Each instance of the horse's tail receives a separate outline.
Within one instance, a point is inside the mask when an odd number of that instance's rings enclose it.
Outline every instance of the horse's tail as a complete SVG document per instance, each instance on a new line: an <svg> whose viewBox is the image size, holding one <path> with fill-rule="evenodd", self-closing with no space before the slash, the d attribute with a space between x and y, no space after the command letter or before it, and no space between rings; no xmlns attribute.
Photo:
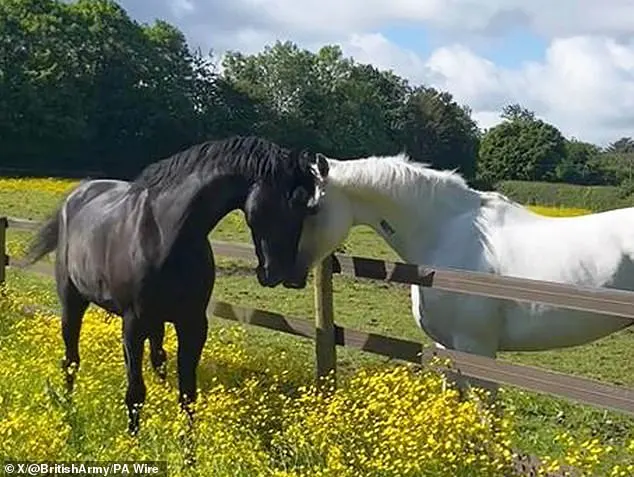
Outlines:
<svg viewBox="0 0 634 477"><path fill-rule="evenodd" d="M55 250L58 244L62 205L54 211L54 212L45 222L37 232L36 235L30 243L24 258L19 265L23 267L35 263L49 253Z"/></svg>
<svg viewBox="0 0 634 477"><path fill-rule="evenodd" d="M37 232L35 236L30 242L24 258L15 266L22 268L32 264L38 261L46 255L52 252L57 248L59 240L60 224L62 215L62 211L67 205L71 195L85 183L91 180L83 178L77 186L71 189L65 197L61 201L55 210L44 223Z"/></svg>

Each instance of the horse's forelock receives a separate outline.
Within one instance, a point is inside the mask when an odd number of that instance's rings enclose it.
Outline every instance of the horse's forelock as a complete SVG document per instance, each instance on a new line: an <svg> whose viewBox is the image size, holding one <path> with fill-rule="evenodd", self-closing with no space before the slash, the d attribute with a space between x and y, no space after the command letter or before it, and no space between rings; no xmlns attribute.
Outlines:
<svg viewBox="0 0 634 477"><path fill-rule="evenodd" d="M320 202L325 192L325 184L326 178L321 172L318 163L318 154L310 152L306 150L292 152L290 157L292 166L296 167L300 175L300 184L308 189L310 195L306 205L310 208L316 207Z"/></svg>
<svg viewBox="0 0 634 477"><path fill-rule="evenodd" d="M318 164L315 162L310 165L311 172L314 178L314 193L309 199L307 203L307 207L312 208L318 206L321 200L325 193L325 186L326 178L322 176L321 172L319 169Z"/></svg>

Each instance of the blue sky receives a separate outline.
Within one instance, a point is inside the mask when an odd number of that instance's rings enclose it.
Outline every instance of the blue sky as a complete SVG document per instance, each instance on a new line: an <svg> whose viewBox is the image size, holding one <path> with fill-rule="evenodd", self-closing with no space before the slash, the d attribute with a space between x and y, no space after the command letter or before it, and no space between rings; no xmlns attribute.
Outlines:
<svg viewBox="0 0 634 477"><path fill-rule="evenodd" d="M516 28L495 37L477 37L465 38L471 45L475 53L505 68L513 68L520 67L525 61L542 61L549 42L526 28ZM456 40L458 34L441 33L426 25L397 25L384 27L379 30L386 38L402 48L414 51L422 57L427 57L436 49Z"/></svg>
<svg viewBox="0 0 634 477"><path fill-rule="evenodd" d="M496 124L502 107L509 103L519 103L535 111L538 116L556 125L566 135L604 145L623 136L634 136L634 0L531 0L392 0L232 0L120 0L134 19L145 21L161 18L179 27L186 35L190 44L213 49L218 55L230 48L252 54L277 40L290 40L312 51L326 44L339 44L346 55L381 68L390 69L417 84L423 83L450 92L456 100L471 107L475 118L483 128Z"/></svg>
<svg viewBox="0 0 634 477"><path fill-rule="evenodd" d="M492 61L501 67L510 68L515 68L520 67L525 61L542 61L548 44L544 39L526 30L510 31L505 36L485 43L475 49L475 53L480 55Z"/></svg>

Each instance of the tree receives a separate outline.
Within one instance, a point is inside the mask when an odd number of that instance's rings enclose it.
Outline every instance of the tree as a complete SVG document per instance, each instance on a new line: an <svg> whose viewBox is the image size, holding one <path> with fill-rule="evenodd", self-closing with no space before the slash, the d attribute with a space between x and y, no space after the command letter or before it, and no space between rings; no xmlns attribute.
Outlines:
<svg viewBox="0 0 634 477"><path fill-rule="evenodd" d="M615 153L619 153L623 154L634 153L634 140L630 137L623 137L618 140L612 143L606 148L606 152Z"/></svg>
<svg viewBox="0 0 634 477"><path fill-rule="evenodd" d="M339 149L341 158L374 155L385 155L394 154L401 151L403 147L400 131L403 121L403 109L411 90L406 80L388 71L381 71L370 65L348 62L348 73L336 83L332 93L331 106L324 121L325 140L329 140L331 149Z"/></svg>
<svg viewBox="0 0 634 477"><path fill-rule="evenodd" d="M257 110L248 97L237 92L214 71L211 60L189 51L183 33L163 21L147 26L132 21L122 7L110 0L79 0L71 3L52 0L0 0L0 161L0 165L29 168L34 171L99 170L110 175L130 177L148 162L170 154L194 142L233 131L244 133L257 121Z"/></svg>
<svg viewBox="0 0 634 477"><path fill-rule="evenodd" d="M294 43L278 43L258 54L246 56L236 52L228 54L223 65L225 78L239 90L267 108L270 118L259 129L262 133L283 144L312 149L340 158L393 154L406 150L414 160L430 162L441 168L457 168L469 178L474 175L479 139L479 133L468 109L456 104L450 94L423 87L414 89L402 78L388 71L381 71L370 65L357 63L343 56L340 47L326 46L315 53L300 49Z"/></svg>
<svg viewBox="0 0 634 477"><path fill-rule="evenodd" d="M468 178L474 178L480 138L476 123L472 119L468 108L458 105L448 92L440 92L432 88L418 87L409 98L404 109L404 122L401 132L402 141L405 145L407 153L415 160L421 162L429 162L438 168L449 169L456 168Z"/></svg>
<svg viewBox="0 0 634 477"><path fill-rule="evenodd" d="M511 121L520 120L526 120L530 121L535 120L535 114L534 112L523 107L519 104L515 103L506 106L502 108L501 118Z"/></svg>
<svg viewBox="0 0 634 477"><path fill-rule="evenodd" d="M555 172L555 176L558 181L579 184L595 184L601 182L601 173L599 169L597 159L601 152L600 148L593 144L576 140L577 139L565 140L566 155L556 167Z"/></svg>
<svg viewBox="0 0 634 477"><path fill-rule="evenodd" d="M597 168L600 172L602 184L611 185L618 185L624 182L634 183L634 153L614 152L605 151L598 156L595 160Z"/></svg>
<svg viewBox="0 0 634 477"><path fill-rule="evenodd" d="M344 58L338 46L325 46L316 53L301 49L291 42L277 43L258 54L248 56L235 52L226 55L224 62L224 75L228 82L247 95L267 110L270 119L258 127L261 133L283 144L299 147L304 147L342 158L365 155L395 153L399 148L395 131L402 106L410 89L406 81L392 73L380 71L369 65L357 64L350 59Z"/></svg>
<svg viewBox="0 0 634 477"><path fill-rule="evenodd" d="M71 153L84 134L84 121L81 98L76 92L80 83L76 78L81 75L81 64L77 61L71 36L65 33L73 27L72 17L63 5L51 0L3 0L0 4L0 121L0 149L3 162L10 158L21 158L28 161L38 161L46 154L56 153L63 157Z"/></svg>
<svg viewBox="0 0 634 477"><path fill-rule="evenodd" d="M238 91L248 96L259 105L268 118L259 125L258 132L288 146L301 147L317 143L317 134L311 124L313 116L322 114L326 105L320 101L322 97L319 90L323 83L314 80L314 55L308 51L299 49L296 45L290 42L278 42L274 45L266 47L263 52L249 56L238 52L228 52L223 61L224 79Z"/></svg>
<svg viewBox="0 0 634 477"><path fill-rule="evenodd" d="M80 0L67 7L81 28L78 40L78 55L87 70L81 77L84 84L78 93L84 102L84 109L87 119L87 134L84 147L98 162L100 169L112 175L127 176L136 174L146 163L174 152L195 140L193 90L194 74L190 56L183 33L161 20L150 26L141 26L131 20L120 6L108 0Z"/></svg>
<svg viewBox="0 0 634 477"><path fill-rule="evenodd" d="M557 128L537 118L532 114L525 113L517 115L511 115L501 123L487 131L482 139L478 164L478 176L483 182L491 184L501 180L552 180L556 178L556 168L566 157L566 150L565 139Z"/></svg>
<svg viewBox="0 0 634 477"><path fill-rule="evenodd" d="M612 185L621 185L623 190L629 194L634 188L634 140L630 137L623 137L607 146L605 150L597 160L598 166L601 170L604 178L603 182Z"/></svg>

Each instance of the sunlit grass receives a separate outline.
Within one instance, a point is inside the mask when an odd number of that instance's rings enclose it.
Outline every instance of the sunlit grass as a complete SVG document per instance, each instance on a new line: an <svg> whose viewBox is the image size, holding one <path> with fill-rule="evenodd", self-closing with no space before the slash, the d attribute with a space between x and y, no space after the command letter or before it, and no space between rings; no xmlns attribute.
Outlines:
<svg viewBox="0 0 634 477"><path fill-rule="evenodd" d="M198 475L406 475L402 462L381 463L358 448L378 448L413 466L416 457L429 457L430 448L419 442L408 460L398 449L381 447L381 442L359 438L360 429L372 428L372 422L362 419L334 400L335 411L317 400L300 405L301 399L311 401L309 387L314 371L314 350L311 342L257 328L237 326L214 320L203 360L200 381L203 422L197 449L200 454ZM100 314L90 314L81 343L83 361L74 408L61 400L58 364L63 349L56 317L23 318L19 313L0 311L0 361L7 370L0 381L0 409L12 410L10 415L0 413L0 427L7 416L15 420L13 430L0 434L0 455L60 452L58 459L103 460L125 456L169 460L176 476L182 473L182 447L175 437L180 430L176 404L173 331L169 328L170 377L167 389L155 381L146 365L149 390L144 432L136 442L124 437L125 415L123 408L124 365L119 340L120 324L117 318L105 325ZM505 415L508 434L486 435L494 443L510 439L513 447L542 457L551 456L555 468L560 462L595 470L596 475L628 475L627 465L634 463L634 420L626 416L507 388L502 395L504 406L514 412ZM409 287L338 277L334 279L336 323L347 327L430 343L411 318ZM633 333L625 331L583 347L539 353L507 353L502 357L520 363L542 365L552 369L634 387ZM297 316L309 316L312 312L312 281L305 291L259 288L247 264L221 258L214 296L219 299ZM411 382L380 357L345 349L337 349L343 403L372 394L362 379L354 384L354 376L374 376L386 392L380 398L387 399L402 386L409 401L396 400L390 405L393 413L419 398L409 395L416 386L431 386L426 378ZM70 182L37 182L5 180L0 188L0 214L43 219L68 190ZM8 277L16 300L57 306L51 279L12 270ZM380 258L396 258L392 250L368 228L356 228L346 242L347 253ZM402 414L383 414L377 426L400 429L391 445L408 442L404 429L411 429L412 439L426 441L422 429ZM212 234L217 239L244 242L251 240L239 211L226 217ZM450 402L435 414L415 418L441 433L447 432L447 422L460 414ZM501 475L477 468L457 474L447 467L427 468L415 475ZM29 233L9 231L9 252L16 257L22 255ZM537 213L554 216L579 215L587 211L532 207ZM305 419L313 416L315 427L307 427L301 441L296 429L305 425L293 411L298 409ZM365 456L365 467L341 469L351 455ZM279 446L291 451L272 450L273 434L281 431L280 422L286 422ZM342 428L318 417L326 412L341 420ZM32 429L44 429L40 448L34 440ZM319 447L336 439L330 454ZM260 409L259 399L276 403ZM251 415L262 411L267 417L259 421ZM434 454L447 465L449 454ZM267 387L272 380L280 386L273 392ZM56 433L45 434L47 426L56 428ZM434 391L434 401L446 399Z"/></svg>
<svg viewBox="0 0 634 477"><path fill-rule="evenodd" d="M21 317L20 308L40 302L42 290L26 288L4 290L0 311L11 323L0 336L0 404L0 451L13 459L91 460L141 459L168 460L173 471L203 475L353 475L413 476L418 475L493 476L508 471L511 461L511 422L479 407L476 400L460 402L454 390L443 390L441 377L430 372L417 372L405 366L382 365L353 372L330 398L322 396L313 389L310 369L298 364L306 358L289 349L273 358L266 352L253 353L246 344L246 333L241 327L212 327L198 375L201 396L196 406L195 451L198 463L193 472L182 469L184 451L180 437L188 430L176 407L176 372L173 358L170 362L168 382L164 385L144 367L149 388L147 405L143 411L143 429L138 439L129 438L125 433L122 387L125 374L119 338L120 323L95 308L88 311L82 331L82 364L72 398L65 394L59 364L59 318L42 312L30 318ZM166 341L168 356L176 356L176 336L170 326Z"/></svg>

